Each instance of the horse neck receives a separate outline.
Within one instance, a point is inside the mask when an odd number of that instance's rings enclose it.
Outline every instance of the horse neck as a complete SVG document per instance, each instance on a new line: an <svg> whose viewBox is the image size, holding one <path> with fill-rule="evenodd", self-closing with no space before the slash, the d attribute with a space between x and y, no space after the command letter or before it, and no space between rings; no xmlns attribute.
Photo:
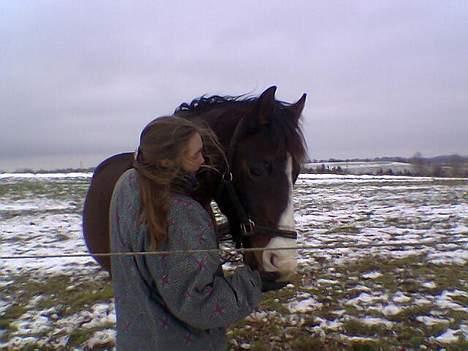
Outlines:
<svg viewBox="0 0 468 351"><path fill-rule="evenodd" d="M235 130L241 120L246 114L250 112L253 104L237 102L233 102L225 106L222 105L199 115L195 118L200 120L207 124L211 128L218 138L218 139L226 152L229 147Z"/></svg>
<svg viewBox="0 0 468 351"><path fill-rule="evenodd" d="M248 113L250 106L246 104L236 103L232 103L225 105L216 106L209 110L202 113L193 114L192 112L188 112L182 111L177 113L177 116L188 119L194 122L211 128L217 137L225 152L229 151L229 147L235 130L242 117ZM199 190L194 197L207 208L214 197L217 190L219 179L208 176L203 179ZM222 162L217 167L222 173L225 169L226 163Z"/></svg>

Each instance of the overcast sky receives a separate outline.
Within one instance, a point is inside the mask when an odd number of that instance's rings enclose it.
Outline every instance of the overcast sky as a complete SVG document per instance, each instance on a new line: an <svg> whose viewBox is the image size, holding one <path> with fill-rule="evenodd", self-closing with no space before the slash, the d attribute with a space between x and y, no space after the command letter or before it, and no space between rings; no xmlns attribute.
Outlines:
<svg viewBox="0 0 468 351"><path fill-rule="evenodd" d="M258 94L271 85L278 85L277 98L289 102L297 100L304 92L308 94L304 115L304 129L311 159L392 156L412 156L416 151L428 156L454 153L468 155L468 1L271 1L109 1L0 1L0 169L24 167L89 166L112 154L135 149L140 131L148 121L159 115L171 113L179 104L204 94L236 95L246 93Z"/></svg>

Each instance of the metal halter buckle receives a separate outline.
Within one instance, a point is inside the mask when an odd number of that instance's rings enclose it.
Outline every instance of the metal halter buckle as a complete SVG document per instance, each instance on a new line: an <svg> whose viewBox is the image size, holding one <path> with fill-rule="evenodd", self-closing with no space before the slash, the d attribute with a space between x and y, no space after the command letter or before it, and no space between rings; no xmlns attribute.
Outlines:
<svg viewBox="0 0 468 351"><path fill-rule="evenodd" d="M255 231L255 222L250 219L249 218L248 223L241 223L240 226L241 231L244 236L248 236L252 235Z"/></svg>

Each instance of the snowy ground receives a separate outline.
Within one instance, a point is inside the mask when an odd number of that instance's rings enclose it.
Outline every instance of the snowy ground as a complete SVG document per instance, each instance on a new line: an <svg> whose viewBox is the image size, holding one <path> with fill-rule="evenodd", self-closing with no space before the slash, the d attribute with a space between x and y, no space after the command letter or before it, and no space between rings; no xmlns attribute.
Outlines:
<svg viewBox="0 0 468 351"><path fill-rule="evenodd" d="M417 349L467 349L468 327L468 180L363 176L302 175L297 182L295 201L297 226L300 233L299 245L315 245L315 250L300 250L300 269L296 280L279 292L266 294L258 311L229 330L230 344L233 350L325 350L344 349L389 350L403 347ZM115 315L111 290L107 274L100 271L91 258L0 260L0 350L113 349ZM0 174L0 256L78 253L86 251L81 235L81 208L90 177L87 173L23 175ZM396 244L388 247L375 246L383 244Z"/></svg>

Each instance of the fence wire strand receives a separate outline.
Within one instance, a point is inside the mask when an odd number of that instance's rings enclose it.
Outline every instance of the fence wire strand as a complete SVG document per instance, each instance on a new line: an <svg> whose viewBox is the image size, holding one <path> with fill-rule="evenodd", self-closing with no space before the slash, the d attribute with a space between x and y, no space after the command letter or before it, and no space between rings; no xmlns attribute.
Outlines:
<svg viewBox="0 0 468 351"><path fill-rule="evenodd" d="M292 250L303 251L322 250L345 249L360 249L386 247L397 247L401 248L410 247L419 247L424 248L431 247L435 247L439 245L452 245L465 246L468 250L468 240L462 240L439 242L441 241L435 241L417 242L408 242L361 244L344 243L341 241L330 241L325 245L300 245L287 247L267 248L231 248L202 249L180 250L158 251L122 252L98 253L59 254L41 255L20 255L0 256L0 260L42 259L63 258L103 257L122 256L139 256L152 255L156 256L179 255L190 255L198 253L213 253L224 254L243 253L263 251L279 251Z"/></svg>

